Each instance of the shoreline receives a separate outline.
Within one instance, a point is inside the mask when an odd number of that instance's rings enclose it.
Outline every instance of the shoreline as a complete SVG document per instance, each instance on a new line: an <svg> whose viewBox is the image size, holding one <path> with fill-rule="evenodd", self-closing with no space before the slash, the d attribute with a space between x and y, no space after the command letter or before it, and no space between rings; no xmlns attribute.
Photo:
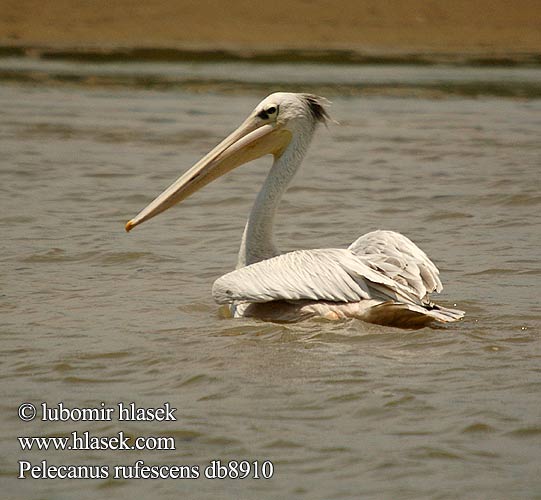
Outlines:
<svg viewBox="0 0 541 500"><path fill-rule="evenodd" d="M199 61L314 62L364 64L440 64L513 66L518 65L541 65L541 18L538 0L517 0L511 4L506 0L434 0L430 2L423 0L362 0L343 0L338 4L330 0L277 0L255 4L249 0L204 0L196 3L189 0L150 0L146 2L95 0L88 2L61 0L46 3L36 0L4 0L5 14L0 17L0 54L84 61Z"/></svg>
<svg viewBox="0 0 541 500"><path fill-rule="evenodd" d="M440 65L490 67L530 67L541 66L541 53L524 51L474 51L460 52L419 50L415 51L396 50L372 51L348 48L299 48L285 47L273 49L235 46L223 47L214 47L208 44L195 46L124 46L120 45L94 46L73 46L61 44L46 45L0 44L0 58L16 57L63 61L61 60L94 63L127 62L250 62L275 64L280 63L309 63L375 65Z"/></svg>

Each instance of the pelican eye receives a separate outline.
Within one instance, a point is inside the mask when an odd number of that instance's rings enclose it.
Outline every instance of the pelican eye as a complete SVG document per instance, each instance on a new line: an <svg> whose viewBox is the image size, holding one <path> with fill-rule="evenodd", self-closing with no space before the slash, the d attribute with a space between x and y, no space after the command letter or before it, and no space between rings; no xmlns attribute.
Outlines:
<svg viewBox="0 0 541 500"><path fill-rule="evenodd" d="M278 110L277 106L272 106L268 108L261 111L257 114L258 117L266 120L267 119L272 115L276 114Z"/></svg>

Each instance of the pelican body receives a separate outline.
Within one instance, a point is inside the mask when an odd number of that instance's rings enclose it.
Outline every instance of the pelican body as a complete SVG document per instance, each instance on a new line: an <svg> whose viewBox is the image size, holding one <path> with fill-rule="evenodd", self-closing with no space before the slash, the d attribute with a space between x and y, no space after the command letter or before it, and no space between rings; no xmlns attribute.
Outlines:
<svg viewBox="0 0 541 500"><path fill-rule="evenodd" d="M420 328L434 322L445 323L462 319L464 312L436 305L429 300L429 293L442 291L439 271L425 253L406 237L393 231L374 231L360 237L347 248L304 250L281 253L273 242L273 226L277 209L281 199L304 157L318 124L327 122L326 99L309 94L275 93L264 99L238 128L125 225L127 231L178 203L219 177L243 164L267 154L273 154L274 161L253 206L244 230L236 270L221 277L213 284L212 294L217 303L229 305L232 317L255 317L272 321L295 321L313 317L332 319L355 318L373 323L404 328Z"/></svg>

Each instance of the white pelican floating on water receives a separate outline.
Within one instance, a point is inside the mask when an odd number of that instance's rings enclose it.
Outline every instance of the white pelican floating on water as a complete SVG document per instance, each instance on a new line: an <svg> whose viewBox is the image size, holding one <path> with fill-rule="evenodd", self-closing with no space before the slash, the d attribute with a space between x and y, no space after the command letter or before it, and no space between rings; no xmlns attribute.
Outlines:
<svg viewBox="0 0 541 500"><path fill-rule="evenodd" d="M209 183L238 166L267 154L274 155L274 162L250 213L242 239L236 270L221 277L213 285L213 298L220 304L229 304L233 317L251 316L273 321L294 321L312 317L322 317L330 319L357 318L368 322L405 328L419 328L434 322L447 323L463 318L464 312L439 306L429 301L428 293L443 290L438 270L424 252L403 235L390 231L374 231L360 237L347 248L304 250L281 253L273 244L273 226L277 208L283 195L302 161L318 123L327 121L326 100L310 94L274 93L263 100L238 129L223 141L125 225L127 231L183 200Z"/></svg>

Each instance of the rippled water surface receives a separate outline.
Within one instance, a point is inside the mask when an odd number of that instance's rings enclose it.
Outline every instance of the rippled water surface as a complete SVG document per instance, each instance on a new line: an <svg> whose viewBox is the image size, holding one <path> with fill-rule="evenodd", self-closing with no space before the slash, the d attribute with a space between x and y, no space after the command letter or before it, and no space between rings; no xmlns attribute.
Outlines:
<svg viewBox="0 0 541 500"><path fill-rule="evenodd" d="M540 242L541 101L526 95L507 98L482 91L484 81L539 85L538 69L522 77L512 70L487 70L408 68L369 69L369 80L382 83L383 92L364 92L363 68L310 67L296 71L244 64L230 67L193 66L189 86L103 84L92 80L92 66L67 65L79 79L48 78L64 68L2 62L13 73L0 86L1 295L2 495L11 499L176 498L295 499L541 498ZM445 328L408 332L360 323L315 321L286 325L222 318L209 293L213 280L234 267L244 221L270 163L269 157L241 168L156 219L126 235L122 225L243 120L260 99L273 90L264 83L271 80L282 89L304 87L299 71L310 71L305 84L310 91L330 89L333 117L340 122L318 131L309 155L281 205L276 239L282 250L346 245L365 232L379 228L399 230L419 244L440 267L445 289L438 301L468 311L464 322ZM212 459L273 460L275 472L270 480L16 480L18 459L55 464L132 464L140 458L149 464L208 464ZM85 407L133 401L144 407L168 402L177 408L177 422L20 422L16 410L23 401ZM73 429L111 436L121 430L131 435L174 436L175 451L21 451L15 436L67 436ZM180 68L150 65L131 69L164 81ZM474 80L481 90L473 98L453 85ZM399 96L390 91L405 83L422 91ZM425 81L439 81L437 95L426 94ZM120 78L127 68L121 65L106 70Z"/></svg>

